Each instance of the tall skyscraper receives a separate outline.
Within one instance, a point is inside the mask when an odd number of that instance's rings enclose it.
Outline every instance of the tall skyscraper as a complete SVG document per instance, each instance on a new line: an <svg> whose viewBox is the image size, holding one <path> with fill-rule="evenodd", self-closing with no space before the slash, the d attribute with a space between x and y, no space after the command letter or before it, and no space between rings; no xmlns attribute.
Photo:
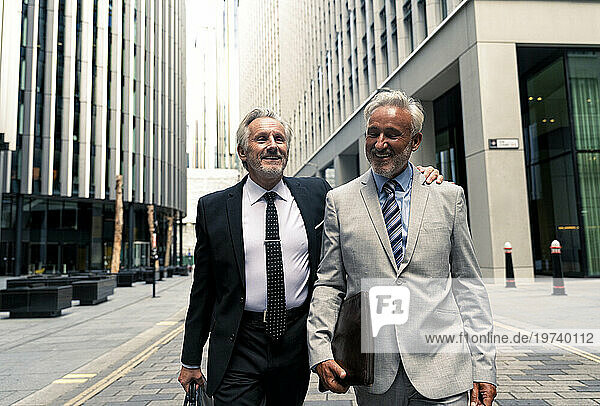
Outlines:
<svg viewBox="0 0 600 406"><path fill-rule="evenodd" d="M550 242L557 238L563 245L563 266L568 276L600 276L600 128L600 99L599 2L582 1L418 0L247 0L240 4L240 48L246 56L241 58L241 100L263 102L279 111L294 127L297 136L291 145L289 174L325 176L332 172L337 186L350 180L369 169L365 156L363 107L380 88L401 89L421 101L425 109L424 142L413 156L414 162L438 166L446 178L466 188L474 243L485 277L504 278L503 242L511 241L517 278L551 273Z"/></svg>
<svg viewBox="0 0 600 406"><path fill-rule="evenodd" d="M188 167L194 169L236 169L241 168L236 153L236 141L235 134L239 120L239 66L237 0L219 0L208 3L188 0L188 11L187 15L189 31L187 48L188 66L187 120L188 130L187 136L188 144Z"/></svg>
<svg viewBox="0 0 600 406"><path fill-rule="evenodd" d="M146 206L154 203L159 223L159 252L166 249L166 217L181 218L186 209L185 102L185 0L24 0L2 2L4 9L3 29L2 48L2 93L3 106L1 123L12 148L0 173L4 181L0 254L0 274L25 273L40 269L61 271L104 268L111 261L117 174L123 175L124 223L124 246L123 263L127 266L146 265L149 253L149 241ZM4 59L5 52L16 57L9 60Z"/></svg>

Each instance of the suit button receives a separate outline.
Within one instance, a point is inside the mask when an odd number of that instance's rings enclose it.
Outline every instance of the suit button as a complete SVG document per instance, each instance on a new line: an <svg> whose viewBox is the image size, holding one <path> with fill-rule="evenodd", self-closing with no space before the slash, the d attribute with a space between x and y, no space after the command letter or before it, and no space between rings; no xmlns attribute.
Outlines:
<svg viewBox="0 0 600 406"><path fill-rule="evenodd" d="M240 297L240 303L243 304L244 304L244 296Z"/></svg>
<svg viewBox="0 0 600 406"><path fill-rule="evenodd" d="M230 342L231 340L233 342L235 338L235 334L231 334L230 338Z"/></svg>

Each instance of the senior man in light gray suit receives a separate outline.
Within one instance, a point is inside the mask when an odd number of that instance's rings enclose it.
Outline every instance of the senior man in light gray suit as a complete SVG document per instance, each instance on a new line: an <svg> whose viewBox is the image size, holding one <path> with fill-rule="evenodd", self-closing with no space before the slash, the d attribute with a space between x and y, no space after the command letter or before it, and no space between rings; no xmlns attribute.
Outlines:
<svg viewBox="0 0 600 406"><path fill-rule="evenodd" d="M467 405L470 397L471 404L491 405L496 393L495 345L487 341L492 333L493 325L488 296L482 281L467 222L466 203L462 187L446 182L441 185L427 185L424 178L409 162L410 154L417 150L422 140L421 128L424 117L421 105L401 91L386 91L377 94L365 108L366 129L366 155L372 168L358 178L329 192L326 201L322 256L318 271L307 324L310 364L326 388L334 392L342 393L348 390L340 381L346 373L333 359L331 343L342 300L361 291L361 281L366 278L385 278L394 284L406 286L410 292L410 305L406 324L383 327L379 335L391 338L393 351L375 354L374 383L371 387L355 386L355 392L359 405ZM455 342L426 342L425 334L453 336Z"/></svg>

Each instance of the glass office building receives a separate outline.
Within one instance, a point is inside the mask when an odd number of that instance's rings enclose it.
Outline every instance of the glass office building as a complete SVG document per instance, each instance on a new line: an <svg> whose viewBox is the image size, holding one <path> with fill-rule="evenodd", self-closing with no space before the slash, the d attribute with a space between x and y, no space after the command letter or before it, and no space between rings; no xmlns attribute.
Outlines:
<svg viewBox="0 0 600 406"><path fill-rule="evenodd" d="M15 91L2 93L3 99L15 105L15 114L2 113L2 120L15 123L10 152L6 150L0 170L2 193L2 207L0 243L0 275L23 274L44 270L50 272L106 268L111 262L114 226L117 175L122 175L124 207L122 265L129 267L148 264L150 238L148 230L147 206L153 203L159 227L159 254L174 247L166 247L167 217L175 218L175 225L185 214L186 199L185 114L185 1L181 0L23 0L12 3L10 10L18 19L13 29L19 42L19 57L13 60Z"/></svg>
<svg viewBox="0 0 600 406"><path fill-rule="evenodd" d="M599 115L600 31L597 24L600 2L556 0L542 1L501 0L361 1L357 0L303 1L277 0L271 9L261 10L240 3L240 49L262 58L241 58L241 72L261 72L261 64L274 54L279 62L272 76L262 75L256 80L246 80L243 85L267 101L290 122L298 135L290 147L289 173L299 176L325 176L328 172L336 186L350 181L370 168L365 156L363 107L381 87L401 89L422 102L425 112L422 145L412 156L413 163L438 166L446 178L466 189L473 242L484 278L505 280L504 242L512 244L516 279L551 273L550 244L556 238L563 246L563 267L567 276L600 277L600 119ZM278 28L252 31L258 13L263 12L262 26ZM277 32L273 38L262 38L263 32Z"/></svg>
<svg viewBox="0 0 600 406"><path fill-rule="evenodd" d="M600 49L572 48L518 47L519 74L528 193L535 271L551 273L551 260L546 245L555 238L562 242L563 248L562 257L566 275L600 276L600 150Z"/></svg>

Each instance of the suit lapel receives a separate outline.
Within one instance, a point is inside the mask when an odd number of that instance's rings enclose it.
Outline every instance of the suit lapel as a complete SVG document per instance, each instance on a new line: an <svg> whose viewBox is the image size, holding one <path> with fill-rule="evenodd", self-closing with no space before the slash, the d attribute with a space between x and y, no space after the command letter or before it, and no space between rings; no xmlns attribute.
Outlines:
<svg viewBox="0 0 600 406"><path fill-rule="evenodd" d="M243 186L245 183L246 177L236 185L233 191L229 192L227 199L227 214L229 230L240 277L243 286L245 286L245 262L242 223L242 198Z"/></svg>
<svg viewBox="0 0 600 406"><path fill-rule="evenodd" d="M372 223L376 231L380 241L385 251L392 266L396 271L396 267L393 252L390 243L378 196L377 189L371 170L370 170L361 176L361 180L362 186L360 192Z"/></svg>
<svg viewBox="0 0 600 406"><path fill-rule="evenodd" d="M311 280L316 273L319 258L316 258L315 250L313 249L317 246L316 235L314 228L314 219L310 211L310 198L307 190L298 179L288 177L284 177L284 181L295 200L304 223L308 242L309 262L310 264Z"/></svg>
<svg viewBox="0 0 600 406"><path fill-rule="evenodd" d="M403 272L410 262L414 251L420 230L429 193L429 188L425 183L425 177L418 171L414 169L411 193L410 210L410 214L408 232L406 247L406 251L399 270L399 273Z"/></svg>

